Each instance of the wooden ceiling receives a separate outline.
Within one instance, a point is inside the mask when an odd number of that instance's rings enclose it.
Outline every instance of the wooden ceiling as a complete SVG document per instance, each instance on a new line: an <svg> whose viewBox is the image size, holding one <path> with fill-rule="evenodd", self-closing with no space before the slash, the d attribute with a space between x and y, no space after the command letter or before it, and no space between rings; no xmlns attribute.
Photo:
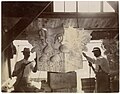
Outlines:
<svg viewBox="0 0 120 94"><path fill-rule="evenodd" d="M43 2L44 1L39 2L35 1L37 2L28 1L30 2L24 1L3 1L2 4L2 16L5 17L22 17L29 16L29 17L33 15L36 10L42 11L47 5L48 4L50 3L49 7L48 7L43 11L46 12L53 12L53 3L49 1Z"/></svg>
<svg viewBox="0 0 120 94"><path fill-rule="evenodd" d="M112 2L108 2L113 8L117 12L113 13L74 13L57 13L53 12L53 2L17 2L19 1L15 2L6 1L2 2L2 30L3 35L2 40L6 40L4 38L4 34L7 38L7 42L6 45L8 44L15 39L26 39L26 34L23 32L27 26L35 20L38 19L43 18L41 19L47 21L45 22L40 22L40 24L44 25L47 27L55 27L63 23L65 27L71 26L76 28L76 27L88 29L95 31L92 34L93 38L92 38L93 40L106 38L112 38L117 34L119 33L119 18L118 7L118 3L115 2L117 1ZM14 38L8 41L10 35ZM48 5L48 7L44 7ZM43 10L44 8L44 12ZM18 36L19 34L19 38Z"/></svg>

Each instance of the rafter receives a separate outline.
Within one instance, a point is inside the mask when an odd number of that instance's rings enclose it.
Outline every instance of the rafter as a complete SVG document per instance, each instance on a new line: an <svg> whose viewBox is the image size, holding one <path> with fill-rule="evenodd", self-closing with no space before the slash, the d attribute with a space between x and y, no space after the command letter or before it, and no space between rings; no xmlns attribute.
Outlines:
<svg viewBox="0 0 120 94"><path fill-rule="evenodd" d="M101 12L97 13L79 13L65 12L55 12L57 13L53 12L55 13L43 13L38 17L41 18L78 18L76 17L81 18L116 18L118 14L116 13L108 12L110 13L99 13Z"/></svg>
<svg viewBox="0 0 120 94"><path fill-rule="evenodd" d="M39 14L39 18L78 18L76 17L81 18L116 18L118 15L118 13L111 12L103 13L104 12L100 13L102 12L92 13L83 13L69 12L43 12L40 16ZM31 12L27 13L30 15L18 15L17 13L6 15L3 16L5 17L32 17L33 16L33 12L29 13Z"/></svg>
<svg viewBox="0 0 120 94"><path fill-rule="evenodd" d="M30 17L23 17L17 22L19 23L17 23L5 34L4 41L2 39L2 45L3 43L2 47L2 51L6 50L8 48L6 47L10 47L9 46L13 40L15 40L23 31L29 24L37 18L38 18L39 15L48 7L50 3L46 6L45 6L43 10L42 11L40 10L34 10L33 16L29 18ZM15 32L17 33L13 33L15 34L13 36L11 35L14 31ZM14 39L13 37L14 36Z"/></svg>

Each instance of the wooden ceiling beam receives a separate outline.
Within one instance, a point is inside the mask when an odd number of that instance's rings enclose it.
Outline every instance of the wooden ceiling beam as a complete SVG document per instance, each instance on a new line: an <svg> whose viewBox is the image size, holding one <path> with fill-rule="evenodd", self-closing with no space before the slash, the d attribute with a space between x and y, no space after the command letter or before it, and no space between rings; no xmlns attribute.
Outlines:
<svg viewBox="0 0 120 94"><path fill-rule="evenodd" d="M108 38L106 39L113 39L118 33L119 35L119 31L111 31L113 32L109 31L93 31L91 35L92 35L92 40L97 40L104 39Z"/></svg>
<svg viewBox="0 0 120 94"><path fill-rule="evenodd" d="M43 8L44 10L45 5L46 7L48 3L49 5L45 10L44 12L53 12L53 2L49 1L44 2L40 1L42 2L36 2L38 1L34 2L30 1L32 2L28 1L30 2L24 1L16 1L18 2L12 1L4 1L0 4L2 5L1 10L2 8L2 16L5 17L25 17L30 16L28 17L32 16L30 17L34 16L34 12L37 11L42 11Z"/></svg>
<svg viewBox="0 0 120 94"><path fill-rule="evenodd" d="M42 14L37 17L40 18L117 18L118 17L118 13L111 12L103 13L100 12L94 13L95 12L91 13L82 13L68 12L43 12ZM12 14L12 13L8 15L5 15L3 14L4 17L32 17L33 16L33 12L29 12L29 13L27 11L27 14L28 14L30 15L21 15L23 14L19 15L21 14L18 15L17 13Z"/></svg>
<svg viewBox="0 0 120 94"><path fill-rule="evenodd" d="M109 12L107 13L99 13L101 12L95 13L81 13L67 12L63 13L65 12L55 12L53 13L43 13L38 17L41 18L78 18L76 17L81 18L116 18L118 15L118 13Z"/></svg>
<svg viewBox="0 0 120 94"><path fill-rule="evenodd" d="M37 18L38 18L39 15L48 7L50 3L41 11L42 10L34 10L33 16L29 18L27 17L23 17L9 30L8 31L4 36L3 38L4 38L2 41L2 45L3 43L2 47L2 51L5 51L9 46L12 42L14 40L21 34L22 34L24 29L33 21ZM15 35L12 35L13 34Z"/></svg>

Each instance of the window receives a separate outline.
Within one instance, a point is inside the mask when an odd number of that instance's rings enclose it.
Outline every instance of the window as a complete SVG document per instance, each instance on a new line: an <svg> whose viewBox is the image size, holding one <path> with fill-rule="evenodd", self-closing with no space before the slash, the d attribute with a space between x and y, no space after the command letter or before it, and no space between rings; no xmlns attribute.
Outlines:
<svg viewBox="0 0 120 94"><path fill-rule="evenodd" d="M64 1L54 1L54 12L64 12Z"/></svg>
<svg viewBox="0 0 120 94"><path fill-rule="evenodd" d="M76 1L67 1L69 2L65 2L65 12L76 12Z"/></svg>
<svg viewBox="0 0 120 94"><path fill-rule="evenodd" d="M103 12L115 12L115 11L108 3L104 1L103 4Z"/></svg>
<svg viewBox="0 0 120 94"><path fill-rule="evenodd" d="M78 4L78 12L100 12L100 1L87 1L89 2L83 1L79 1Z"/></svg>
<svg viewBox="0 0 120 94"><path fill-rule="evenodd" d="M103 12L116 12L114 10L106 1L54 1L54 12L77 12L78 9L78 12L100 12L102 8L103 10ZM100 2L103 2L103 6L102 7L102 3Z"/></svg>

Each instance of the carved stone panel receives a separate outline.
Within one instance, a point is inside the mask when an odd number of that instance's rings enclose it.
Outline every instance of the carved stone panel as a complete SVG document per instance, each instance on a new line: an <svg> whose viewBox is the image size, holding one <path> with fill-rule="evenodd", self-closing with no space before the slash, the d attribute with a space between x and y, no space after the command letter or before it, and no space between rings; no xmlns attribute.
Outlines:
<svg viewBox="0 0 120 94"><path fill-rule="evenodd" d="M41 71L61 72L76 71L74 70L81 69L83 65L82 64L82 54L81 56L83 49L84 51L86 47L85 46L90 40L91 38L90 33L91 35L91 31L81 30L70 27L68 28L64 28L63 24L53 28L51 27L47 27L43 28L41 24L43 24L43 20L37 19L39 20L36 20L32 23L31 24L26 30L26 34L28 35L28 40L31 45L32 43L33 48L32 48L31 52L36 52L37 56L38 70ZM51 21L55 23L60 22L55 20L55 22L51 20Z"/></svg>

